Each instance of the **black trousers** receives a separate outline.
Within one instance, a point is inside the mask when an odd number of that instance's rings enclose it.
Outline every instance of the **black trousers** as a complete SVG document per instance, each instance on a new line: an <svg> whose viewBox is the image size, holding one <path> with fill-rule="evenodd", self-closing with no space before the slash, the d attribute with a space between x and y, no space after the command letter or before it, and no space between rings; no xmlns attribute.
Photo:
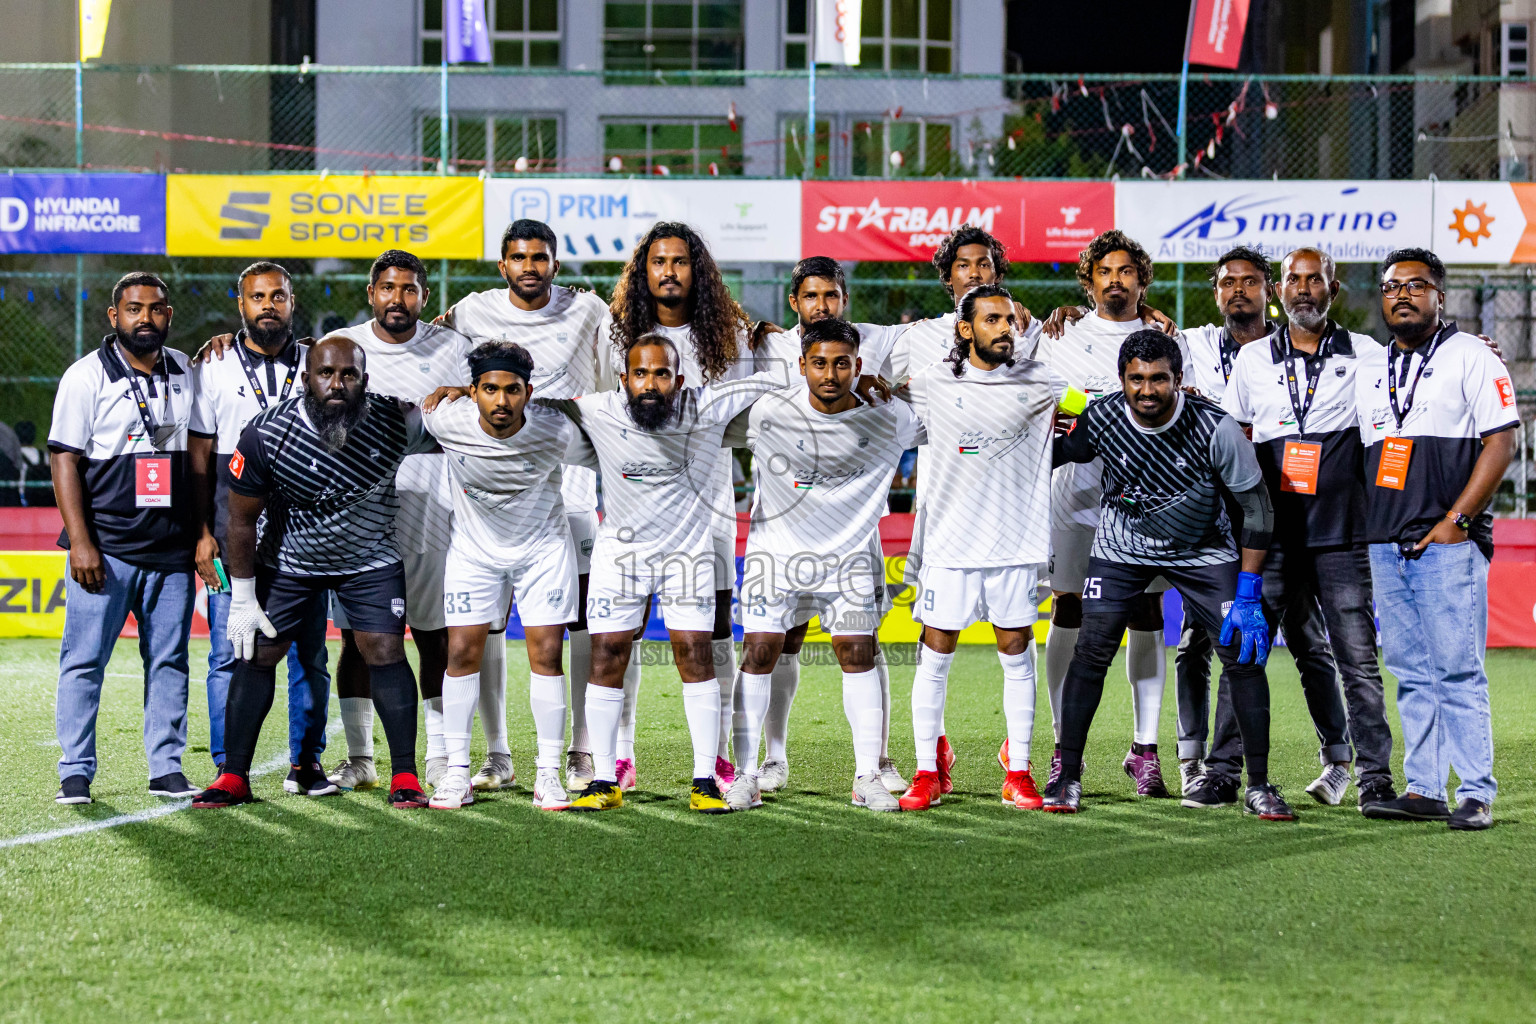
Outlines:
<svg viewBox="0 0 1536 1024"><path fill-rule="evenodd" d="M1219 635L1225 606L1234 599L1239 565L1238 561L1202 566L1145 565L1113 562L1091 557L1083 591L1083 621L1063 688L1061 745L1063 770L1076 776L1091 724L1101 698L1108 667L1118 650L1135 601L1154 577L1161 575L1180 593L1186 613L1213 636ZM1233 711L1247 758L1251 785L1267 780L1267 758L1269 747L1269 690L1263 666L1237 663L1240 641L1216 648L1231 690Z"/></svg>

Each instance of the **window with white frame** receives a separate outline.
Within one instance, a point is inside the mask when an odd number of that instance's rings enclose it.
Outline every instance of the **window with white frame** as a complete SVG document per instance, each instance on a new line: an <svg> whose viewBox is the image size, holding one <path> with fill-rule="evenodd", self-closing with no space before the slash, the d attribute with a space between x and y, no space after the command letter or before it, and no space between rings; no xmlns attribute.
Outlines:
<svg viewBox="0 0 1536 1024"><path fill-rule="evenodd" d="M704 176L739 176L745 172L741 132L722 119L626 119L603 120L604 163L610 173L635 174L659 173Z"/></svg>
<svg viewBox="0 0 1536 1024"><path fill-rule="evenodd" d="M876 70L918 71L933 74L948 74L954 72L954 0L863 0L861 22L861 67ZM810 40L815 0L782 0L785 31L784 44L784 68L805 69Z"/></svg>
<svg viewBox="0 0 1536 1024"><path fill-rule="evenodd" d="M889 178L958 175L962 173L954 150L955 132L953 122L915 117L874 116L867 118L854 117L850 123L849 142L850 174L855 177L882 177Z"/></svg>
<svg viewBox="0 0 1536 1024"><path fill-rule="evenodd" d="M559 67L561 63L560 0L485 0L487 23L490 34L493 65L512 67ZM423 66L441 63L443 43L443 0L420 0L420 53Z"/></svg>
<svg viewBox="0 0 1536 1024"><path fill-rule="evenodd" d="M743 0L604 0L604 67L606 71L740 71L744 66Z"/></svg>
<svg viewBox="0 0 1536 1024"><path fill-rule="evenodd" d="M558 171L559 121L553 114L527 116L493 112L451 112L449 118L449 173L510 173L522 171ZM440 118L433 113L421 116L422 152L430 156L440 152Z"/></svg>

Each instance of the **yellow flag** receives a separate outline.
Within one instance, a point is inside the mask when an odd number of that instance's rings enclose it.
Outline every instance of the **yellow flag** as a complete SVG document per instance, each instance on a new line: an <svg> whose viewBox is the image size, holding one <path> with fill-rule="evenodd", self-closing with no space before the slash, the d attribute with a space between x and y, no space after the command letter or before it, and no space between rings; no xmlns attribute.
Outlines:
<svg viewBox="0 0 1536 1024"><path fill-rule="evenodd" d="M79 0L81 62L96 59L102 56L112 0Z"/></svg>

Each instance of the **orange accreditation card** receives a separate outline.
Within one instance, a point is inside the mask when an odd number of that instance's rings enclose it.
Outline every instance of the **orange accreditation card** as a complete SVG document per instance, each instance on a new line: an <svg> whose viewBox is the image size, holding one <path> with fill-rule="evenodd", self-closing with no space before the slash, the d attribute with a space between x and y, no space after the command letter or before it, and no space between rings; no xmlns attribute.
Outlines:
<svg viewBox="0 0 1536 1024"><path fill-rule="evenodd" d="M1388 436L1384 441L1376 481L1378 487L1403 490L1405 486L1413 447L1413 440Z"/></svg>
<svg viewBox="0 0 1536 1024"><path fill-rule="evenodd" d="M1322 449L1321 444L1301 441L1286 441L1280 471L1281 490L1285 492L1313 495L1317 493L1319 471Z"/></svg>

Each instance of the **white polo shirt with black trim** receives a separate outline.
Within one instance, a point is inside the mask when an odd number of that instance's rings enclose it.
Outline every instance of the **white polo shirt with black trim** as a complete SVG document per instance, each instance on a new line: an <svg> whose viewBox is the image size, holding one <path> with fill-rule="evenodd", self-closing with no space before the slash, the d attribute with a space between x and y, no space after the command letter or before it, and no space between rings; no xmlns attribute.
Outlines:
<svg viewBox="0 0 1536 1024"><path fill-rule="evenodd" d="M1234 371L1237 356L1245 346L1237 342L1221 322L1187 329L1182 332L1187 346L1187 360L1183 375L1185 385L1193 386L1205 396L1218 403L1223 401L1230 375ZM1265 326L1270 337L1278 329L1275 323L1266 319ZM1256 339L1251 345L1267 339Z"/></svg>
<svg viewBox="0 0 1536 1024"><path fill-rule="evenodd" d="M1512 378L1502 361L1476 336L1458 330L1454 321L1442 324L1439 343L1426 364L1423 357L1433 340L1412 353L1398 352L1398 408L1405 413L1399 425L1389 400L1387 346L1362 359L1356 373L1356 402L1362 439L1366 449L1367 539L1370 543L1418 542L1446 515L1467 484L1487 436L1517 427L1519 421ZM1387 438L1401 438L1413 442L1402 489L1377 484L1379 470ZM1474 519L1468 535L1487 557L1492 558L1492 513L1486 510ZM1410 404L1406 393L1417 384Z"/></svg>
<svg viewBox="0 0 1536 1024"><path fill-rule="evenodd" d="M1288 382L1289 327L1281 327L1267 338L1244 346L1238 351L1222 405L1238 422L1251 426L1251 436L1275 509L1275 540L1282 545L1314 549L1365 544L1364 452L1357 440L1359 420L1356 407L1355 379L1358 368L1383 349L1375 339L1331 323L1315 355L1294 351L1289 362L1295 368L1297 394L1294 403ZM1321 447L1292 461L1310 463L1315 452L1315 482L1307 486L1291 478L1285 454L1290 441ZM1306 407L1308 379L1316 380L1310 407ZM1298 423L1297 404L1306 409L1305 421Z"/></svg>
<svg viewBox="0 0 1536 1024"><path fill-rule="evenodd" d="M169 347L163 348L163 373L147 374L131 368L113 336L109 335L96 351L79 359L63 373L56 395L47 446L53 451L81 454L86 518L94 541L102 552L139 567L163 570L190 570L197 536L188 469L188 435L213 436L198 407L196 379L190 371L188 356ZM165 459L170 469L169 504L140 505L140 474L158 476ZM127 373L136 373L154 423L169 429L158 448L148 434ZM61 533L58 546L69 549L68 533Z"/></svg>
<svg viewBox="0 0 1536 1024"><path fill-rule="evenodd" d="M225 547L228 521L229 461L247 424L260 412L302 392L304 386L301 378L307 348L291 338L281 352L269 357L245 347L243 363L241 353L235 346L243 347L246 335L243 328L222 358L210 358L192 368L192 374L197 382L197 399L203 421L214 435L215 469L216 475L214 533L222 551ZM255 376L260 395L251 384L250 375Z"/></svg>

